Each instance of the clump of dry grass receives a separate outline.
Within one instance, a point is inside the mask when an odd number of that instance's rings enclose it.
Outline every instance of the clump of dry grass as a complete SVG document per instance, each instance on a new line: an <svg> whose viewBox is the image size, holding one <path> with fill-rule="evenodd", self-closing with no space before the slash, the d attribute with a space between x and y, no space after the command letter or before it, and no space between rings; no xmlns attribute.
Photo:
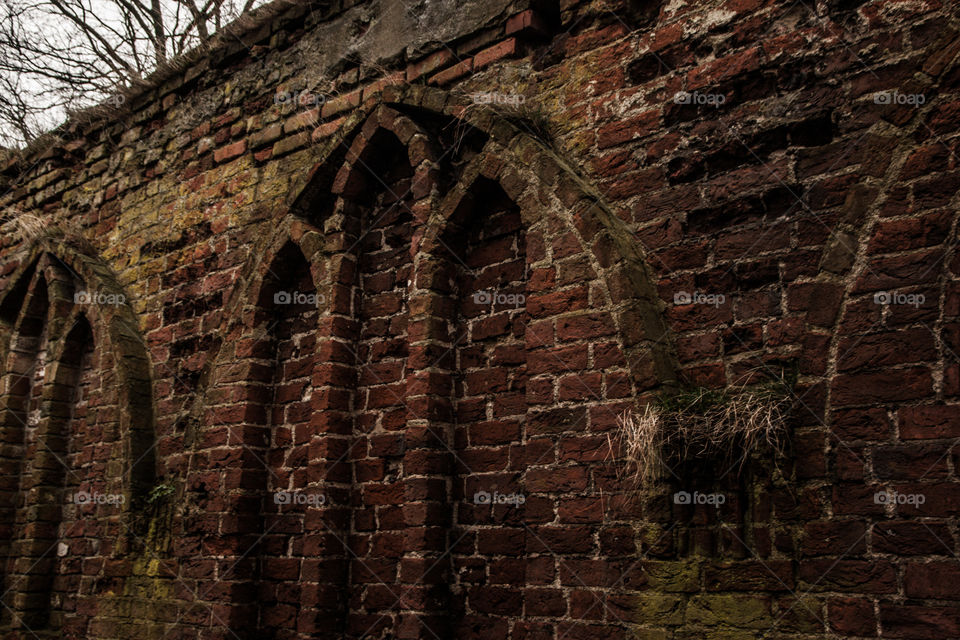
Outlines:
<svg viewBox="0 0 960 640"><path fill-rule="evenodd" d="M629 409L618 417L624 451L624 457L627 463L626 468L627 476L633 479L641 486L650 486L661 476L663 465L661 457L662 442L664 435L662 412L654 403L650 403L639 414Z"/></svg>
<svg viewBox="0 0 960 640"><path fill-rule="evenodd" d="M0 228L5 236L13 238L15 244L22 243L36 238L43 234L48 228L47 222L38 216L33 214L25 213L16 209L6 209L0 215Z"/></svg>
<svg viewBox="0 0 960 640"><path fill-rule="evenodd" d="M78 217L67 217L64 211L46 212L41 215L24 211L14 207L0 208L0 246L18 246L22 249L27 249L39 238L44 237L70 245L88 252L92 250L89 244L84 238L84 228Z"/></svg>
<svg viewBox="0 0 960 640"><path fill-rule="evenodd" d="M767 451L775 457L783 455L786 444L788 414L792 403L789 383L784 379L754 386L740 386L717 390L700 388L675 394L650 403L641 411L627 411L619 417L626 476L642 487L649 487L669 469L686 463L709 460L718 460L740 471L747 460L755 451Z"/></svg>

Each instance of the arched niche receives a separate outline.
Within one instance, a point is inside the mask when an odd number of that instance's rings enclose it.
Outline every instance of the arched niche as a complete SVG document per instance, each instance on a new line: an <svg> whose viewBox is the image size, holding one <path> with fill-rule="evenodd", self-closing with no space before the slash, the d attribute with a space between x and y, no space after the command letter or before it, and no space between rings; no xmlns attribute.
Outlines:
<svg viewBox="0 0 960 640"><path fill-rule="evenodd" d="M71 523L81 518L106 532L97 554L121 553L139 539L134 516L155 481L152 396L149 359L126 294L103 262L46 235L25 250L26 256L0 298L1 365L0 412L5 450L0 463L3 486L2 506L12 525L2 536L6 614L5 626L56 631L71 608L65 603L78 595L79 568L90 547L78 538ZM116 496L107 507L97 502L97 496ZM85 410L94 397L97 411Z"/></svg>
<svg viewBox="0 0 960 640"><path fill-rule="evenodd" d="M461 105L435 89L390 91L349 118L332 143L319 148L317 164L298 185L241 274L224 310L228 322L207 371L193 412L192 469L198 487L216 483L228 498L217 515L216 537L204 544L239 562L220 599L235 612L231 624L261 624L248 616L262 572L243 555L262 533L271 455L305 461L306 479L286 486L325 494L327 503L309 508L289 539L277 581L298 581L300 611L294 621L291 604L271 625L340 637L360 637L399 628L452 630L466 621L494 630L503 622L494 615L478 616L469 598L454 597L448 585L457 560L446 553L460 524L475 525L485 507L470 502L477 483L498 472L460 450L459 439L482 434L476 419L520 418L525 426L516 437L505 429L485 446L525 450L547 441L556 449L564 438L611 428L613 412L674 382L671 351L658 300L636 241L598 196L546 146L508 121ZM302 253L318 296L316 359L310 386L311 420L300 453L270 454L271 387L276 366L271 364L262 306L272 289L270 272L283 268L277 260L291 243ZM479 338L486 323L503 324L500 317L482 318L463 301L468 288L495 284L526 295L525 309L505 316L517 348L464 367L471 355L456 340L465 333ZM559 377L567 363L552 364L566 341L583 350L601 378L595 389L571 390ZM491 396L512 396L516 415L489 415ZM394 584L418 597L395 604L383 596L382 584ZM609 415L555 407L599 399ZM508 357L513 370L500 390L494 357ZM491 261L495 244L508 237L511 254ZM557 460L532 457L529 466L541 472ZM517 489L526 491L528 474L511 472ZM370 620L369 628L350 628L345 621ZM473 398L483 411L467 418ZM210 505L198 491L199 506ZM280 477L298 477L291 468Z"/></svg>
<svg viewBox="0 0 960 640"><path fill-rule="evenodd" d="M478 614L468 595L456 595L447 587L453 575L485 553L478 547L459 547L452 559L447 550L463 531L478 530L496 513L472 500L475 491L526 491L527 473L519 467L503 468L498 450L542 450L528 464L539 474L558 461L546 452L557 450L565 438L612 429L617 412L674 382L672 354L661 307L637 242L597 194L547 146L507 120L480 109L471 109L438 90L415 87L386 91L361 114L349 119L330 145L320 150L317 165L289 196L290 212L324 231L332 271L365 272L350 257L336 263L337 250L365 231L349 213L352 201L370 189L361 172L347 161L382 140L382 113L404 123L410 140L426 138L421 148L439 150L425 167L437 192L411 209L415 225L410 248L412 267L406 293L407 371L393 393L403 392L407 416L400 438L389 432L377 435L375 446L353 466L376 470L380 513L389 514L403 501L396 518L361 520L364 510L353 508L351 531L375 525L382 538L404 530L404 544L394 548L409 570L396 574L391 556L377 563L378 578L416 592L419 597L398 615L365 606L366 585L352 587L351 612L375 616L373 634L403 623L406 633L414 628L469 631L461 621L495 630L504 622L495 615ZM489 295L525 295L525 309L480 314L465 290L482 287ZM514 513L515 539L522 548L526 534ZM356 291L345 285L336 300L357 300ZM457 594L467 594L474 585L463 583L456 586ZM588 402L601 405L598 412L575 407ZM355 480L354 495L372 488ZM341 312L354 320L356 308L346 305ZM450 131L465 132L459 137L451 144ZM566 358L567 348L583 358ZM597 370L585 381L586 366Z"/></svg>

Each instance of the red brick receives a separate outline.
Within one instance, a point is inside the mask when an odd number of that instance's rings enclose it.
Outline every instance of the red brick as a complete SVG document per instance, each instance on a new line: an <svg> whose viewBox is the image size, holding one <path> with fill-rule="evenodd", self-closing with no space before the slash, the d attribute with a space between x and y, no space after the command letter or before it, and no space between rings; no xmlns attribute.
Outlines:
<svg viewBox="0 0 960 640"><path fill-rule="evenodd" d="M876 634L876 619L872 602L864 598L833 598L828 601L828 614L831 629L844 635L869 636Z"/></svg>
<svg viewBox="0 0 960 640"><path fill-rule="evenodd" d="M913 598L924 598L946 600L960 600L960 595L957 591L956 586L960 577L960 562L955 560L918 563L913 563L906 565L904 576L904 587L906 596Z"/></svg>
<svg viewBox="0 0 960 640"><path fill-rule="evenodd" d="M659 111L649 111L606 126L599 129L597 143L598 147L602 149L609 148L639 138L643 138L655 131L659 124Z"/></svg>
<svg viewBox="0 0 960 640"><path fill-rule="evenodd" d="M922 405L918 406L901 408L899 412L899 434L902 439L960 438L960 407L940 405Z"/></svg>
<svg viewBox="0 0 960 640"><path fill-rule="evenodd" d="M960 612L955 606L947 607L928 605L904 605L882 602L880 606L880 622L883 636L893 638L923 638L927 640L943 640L960 637Z"/></svg>
<svg viewBox="0 0 960 640"><path fill-rule="evenodd" d="M410 82L421 76L428 74L444 66L453 60L454 56L452 52L448 49L444 48L428 56L421 60L407 66L406 73L406 80Z"/></svg>
<svg viewBox="0 0 960 640"><path fill-rule="evenodd" d="M932 380L930 371L924 367L912 367L898 370L894 373L888 371L873 373L838 375L833 382L832 400L838 406L862 405L880 402L893 402L915 400L927 397L932 393Z"/></svg>
<svg viewBox="0 0 960 640"><path fill-rule="evenodd" d="M566 467L558 468L554 467L550 469L530 469L525 476L525 485L527 490L531 492L561 492L580 491L586 488L587 482L586 470L581 467Z"/></svg>
<svg viewBox="0 0 960 640"><path fill-rule="evenodd" d="M475 55L473 60L474 70L479 70L489 65L498 60L518 54L518 43L516 38L509 38L506 40L479 52Z"/></svg>
<svg viewBox="0 0 960 640"><path fill-rule="evenodd" d="M547 32L547 27L537 12L532 9L528 9L510 17L507 21L505 29L507 35L511 35L525 33L529 33L539 35L545 35Z"/></svg>
<svg viewBox="0 0 960 640"><path fill-rule="evenodd" d="M452 82L472 72L474 62L472 57L459 62L453 66L430 77L428 82L431 84L443 86Z"/></svg>
<svg viewBox="0 0 960 640"><path fill-rule="evenodd" d="M214 161L220 163L232 159L241 155L246 151L247 145L246 140L241 140L219 148L214 151Z"/></svg>

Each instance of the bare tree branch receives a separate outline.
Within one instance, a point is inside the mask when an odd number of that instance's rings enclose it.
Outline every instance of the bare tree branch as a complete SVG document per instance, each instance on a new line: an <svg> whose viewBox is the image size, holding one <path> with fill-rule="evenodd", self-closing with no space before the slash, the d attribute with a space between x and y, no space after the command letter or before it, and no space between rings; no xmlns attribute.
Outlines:
<svg viewBox="0 0 960 640"><path fill-rule="evenodd" d="M169 60L210 39L219 28L266 0L0 0L0 147L20 146L28 143L72 112L102 101L111 94L135 83Z"/></svg>

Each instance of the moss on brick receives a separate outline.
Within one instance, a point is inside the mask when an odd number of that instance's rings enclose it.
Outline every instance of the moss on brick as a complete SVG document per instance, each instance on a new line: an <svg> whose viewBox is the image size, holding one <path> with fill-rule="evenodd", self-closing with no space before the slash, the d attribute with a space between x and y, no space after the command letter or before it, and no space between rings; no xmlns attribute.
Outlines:
<svg viewBox="0 0 960 640"><path fill-rule="evenodd" d="M699 589L701 565L695 560L664 561L644 561L641 566L644 572L649 578L649 586L654 589L666 593L695 592Z"/></svg>
<svg viewBox="0 0 960 640"><path fill-rule="evenodd" d="M771 600L767 597L746 595L742 594L725 595L696 595L690 598L686 611L686 622L695 625L710 627L723 626L747 629L770 629L776 617L771 612Z"/></svg>
<svg viewBox="0 0 960 640"><path fill-rule="evenodd" d="M684 619L685 599L679 596L654 593L643 593L638 598L638 603L636 608L637 620L640 624L663 626L675 626L681 624Z"/></svg>

